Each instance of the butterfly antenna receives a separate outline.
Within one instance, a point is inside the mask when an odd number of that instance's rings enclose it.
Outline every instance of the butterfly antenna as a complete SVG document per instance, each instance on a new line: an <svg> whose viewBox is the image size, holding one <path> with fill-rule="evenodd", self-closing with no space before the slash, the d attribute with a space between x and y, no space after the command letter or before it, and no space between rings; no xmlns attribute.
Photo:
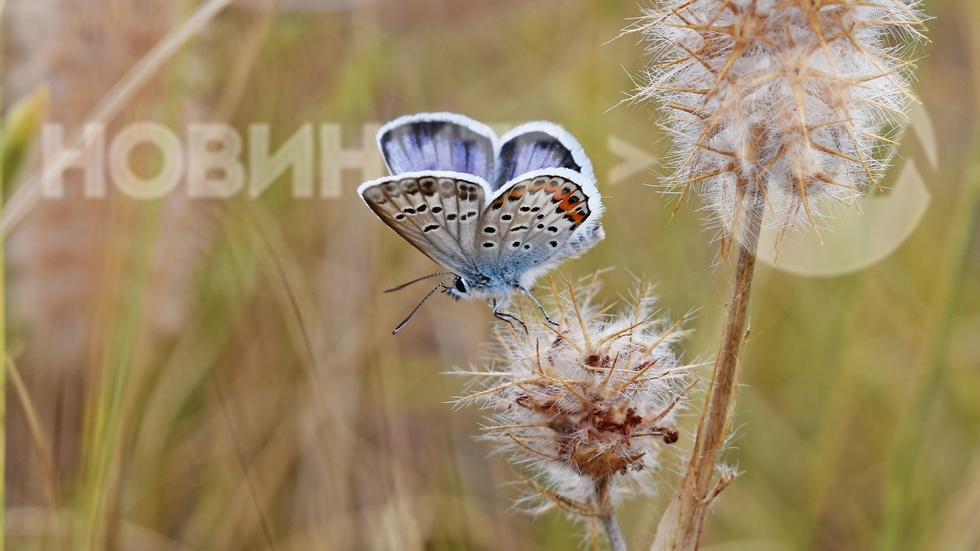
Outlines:
<svg viewBox="0 0 980 551"><path fill-rule="evenodd" d="M392 288L386 289L382 292L387 293L397 291L402 289L408 286L423 280L434 277L442 275L453 274L453 272L440 272L421 277L400 285Z"/></svg>
<svg viewBox="0 0 980 551"><path fill-rule="evenodd" d="M394 328L391 334L395 334L405 326L424 303L429 298L438 290L446 285L445 284L452 278L447 278L429 292L403 321Z"/></svg>

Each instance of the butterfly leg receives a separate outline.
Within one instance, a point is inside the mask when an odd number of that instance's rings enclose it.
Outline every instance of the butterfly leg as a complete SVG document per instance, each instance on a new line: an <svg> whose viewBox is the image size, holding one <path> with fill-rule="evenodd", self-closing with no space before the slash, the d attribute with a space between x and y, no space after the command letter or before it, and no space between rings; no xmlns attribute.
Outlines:
<svg viewBox="0 0 980 551"><path fill-rule="evenodd" d="M532 302L541 312L547 322L554 326L558 327L560 325L551 319L543 307L538 301L525 287L519 286L518 289L522 292L529 297Z"/></svg>
<svg viewBox="0 0 980 551"><path fill-rule="evenodd" d="M499 309L504 303L498 303L497 299L492 299L491 303L494 316L499 319L508 323L511 327L516 329L515 322L521 326L527 335L529 332L527 326L521 319L511 314L504 312Z"/></svg>

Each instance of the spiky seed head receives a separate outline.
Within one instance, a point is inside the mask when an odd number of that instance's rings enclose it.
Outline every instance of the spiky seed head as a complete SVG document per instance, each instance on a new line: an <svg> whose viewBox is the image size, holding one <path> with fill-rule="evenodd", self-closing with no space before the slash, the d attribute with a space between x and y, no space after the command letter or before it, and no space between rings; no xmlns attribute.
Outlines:
<svg viewBox="0 0 980 551"><path fill-rule="evenodd" d="M558 506L570 512L589 516L604 515L619 494L649 490L648 472L657 465L662 446L675 443L679 437L674 415L691 379L688 366L680 366L670 346L683 334L677 327L654 317L653 300L648 289L641 290L630 307L613 316L592 303L598 283L595 279L583 289L571 284L564 293L555 292L558 328L540 320L528 323L528 332L503 325L495 336L501 354L485 371L474 373L478 387L459 403L478 403L492 411L490 424L484 428L489 438L529 467L532 503Z"/></svg>
<svg viewBox="0 0 980 551"><path fill-rule="evenodd" d="M745 243L747 206L765 204L772 215L772 225L782 232L804 220L817 230L821 204L828 200L849 203L869 184L875 182L887 165L896 144L887 136L897 116L904 116L912 100L908 87L912 69L911 54L923 39L918 0L659 0L629 31L643 33L652 60L635 100L653 100L660 105L663 125L672 137L671 175L666 182L668 190L684 195L691 186L697 188L714 214L711 219L720 226L723 243L733 237Z"/></svg>

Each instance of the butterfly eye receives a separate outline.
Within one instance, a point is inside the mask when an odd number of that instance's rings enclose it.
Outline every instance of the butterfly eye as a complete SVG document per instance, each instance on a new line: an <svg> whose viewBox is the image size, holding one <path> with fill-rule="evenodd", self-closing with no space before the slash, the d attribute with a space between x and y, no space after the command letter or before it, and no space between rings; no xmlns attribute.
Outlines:
<svg viewBox="0 0 980 551"><path fill-rule="evenodd" d="M455 280L454 285L455 289L461 293L468 293L469 287L465 280L462 278L457 276Z"/></svg>

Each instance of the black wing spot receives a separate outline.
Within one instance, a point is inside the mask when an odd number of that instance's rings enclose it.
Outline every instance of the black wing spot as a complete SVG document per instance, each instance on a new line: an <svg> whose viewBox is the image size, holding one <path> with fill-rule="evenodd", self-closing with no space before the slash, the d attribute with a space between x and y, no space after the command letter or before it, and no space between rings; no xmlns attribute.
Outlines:
<svg viewBox="0 0 980 551"><path fill-rule="evenodd" d="M436 214L437 214L443 211L443 208L440 206L433 206L432 208L432 212Z"/></svg>
<svg viewBox="0 0 980 551"><path fill-rule="evenodd" d="M446 219L451 221L456 219L457 217L458 216L454 213L451 213L446 215Z"/></svg>
<svg viewBox="0 0 980 551"><path fill-rule="evenodd" d="M483 232L488 234L492 234L496 232L496 228L492 226L488 226L483 229Z"/></svg>
<svg viewBox="0 0 980 551"><path fill-rule="evenodd" d="M531 245L527 244L525 244L523 248L526 250L530 249L531 247Z"/></svg>
<svg viewBox="0 0 980 551"><path fill-rule="evenodd" d="M522 225L511 228L510 232L523 231L529 229L528 226Z"/></svg>
<svg viewBox="0 0 980 551"><path fill-rule="evenodd" d="M549 232L556 233L559 231L557 227L553 226L549 226L547 229Z"/></svg>
<svg viewBox="0 0 980 551"><path fill-rule="evenodd" d="M403 212L406 214L414 215L416 212L417 211L413 208L407 207L403 209Z"/></svg>
<svg viewBox="0 0 980 551"><path fill-rule="evenodd" d="M393 217L397 220L403 220L407 217L404 214L400 213Z"/></svg>
<svg viewBox="0 0 980 551"><path fill-rule="evenodd" d="M477 216L477 212L475 211L469 211L465 214L468 218L472 218Z"/></svg>
<svg viewBox="0 0 980 551"><path fill-rule="evenodd" d="M549 244L552 248L556 248L558 246L558 242L553 240L554 241L550 241Z"/></svg>
<svg viewBox="0 0 980 551"><path fill-rule="evenodd" d="M538 214L536 218L540 220L545 218L545 215L543 214Z"/></svg>
<svg viewBox="0 0 980 551"><path fill-rule="evenodd" d="M512 243L512 247L516 248L520 246L522 244L518 241L516 241Z"/></svg>
<svg viewBox="0 0 980 551"><path fill-rule="evenodd" d="M460 221L465 221L467 218L467 214L464 213L459 217Z"/></svg>
<svg viewBox="0 0 980 551"><path fill-rule="evenodd" d="M513 216L510 214L505 214L501 216L501 219L505 221L509 221L512 220Z"/></svg>
<svg viewBox="0 0 980 551"><path fill-rule="evenodd" d="M423 228L423 232L428 232L436 230L440 228L441 227L437 224L430 224Z"/></svg>
<svg viewBox="0 0 980 551"><path fill-rule="evenodd" d="M488 242L483 242L482 245L485 248L492 248L496 245L492 242L486 241Z"/></svg>
<svg viewBox="0 0 980 551"><path fill-rule="evenodd" d="M540 211L540 207L534 207L530 209L532 212L536 212Z"/></svg>
<svg viewBox="0 0 980 551"><path fill-rule="evenodd" d="M522 212L526 212L530 211L530 207L526 206L522 206L519 210Z"/></svg>
<svg viewBox="0 0 980 551"><path fill-rule="evenodd" d="M436 188L436 180L429 178L420 180L420 188L423 194L427 196L431 196L435 194Z"/></svg>
<svg viewBox="0 0 980 551"><path fill-rule="evenodd" d="M539 224L535 227L540 230L545 228L545 225L543 224Z"/></svg>
<svg viewBox="0 0 980 551"><path fill-rule="evenodd" d="M427 205L423 204L416 207L417 212L421 213L426 211L427 209Z"/></svg>

